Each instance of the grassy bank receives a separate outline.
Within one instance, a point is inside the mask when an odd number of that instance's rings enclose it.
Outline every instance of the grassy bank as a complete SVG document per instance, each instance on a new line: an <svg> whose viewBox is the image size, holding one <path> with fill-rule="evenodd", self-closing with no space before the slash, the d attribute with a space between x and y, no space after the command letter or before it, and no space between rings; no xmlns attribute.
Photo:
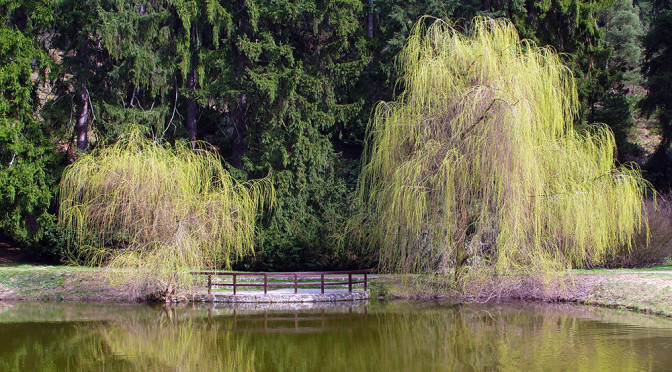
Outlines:
<svg viewBox="0 0 672 372"><path fill-rule="evenodd" d="M573 275L569 276L563 285L550 289L545 289L537 283L513 281L504 285L500 282L495 285L484 283L480 289L481 293L475 296L466 297L450 289L450 283L441 282L441 279L427 277L415 278L410 280L395 276L378 276L372 280L371 287L374 296L380 299L401 299L465 301L477 301L482 302L495 300L522 299L551 302L572 302L582 304L625 309L668 317L672 317L672 265L668 265L644 269L612 269L576 270Z"/></svg>
<svg viewBox="0 0 672 372"><path fill-rule="evenodd" d="M559 300L576 302L586 304L627 309L642 312L672 317L672 271L662 271L658 272L642 270L638 271L634 270L627 271L623 270L601 270L597 272L578 273L576 286L584 288L579 291L569 291Z"/></svg>
<svg viewBox="0 0 672 372"><path fill-rule="evenodd" d="M20 264L0 265L0 300L40 300L63 301L127 301L134 300L120 290L107 285L100 277L100 270L93 268L66 266L55 266Z"/></svg>
<svg viewBox="0 0 672 372"><path fill-rule="evenodd" d="M519 298L541 301L561 301L626 309L672 317L672 264L648 269L577 270L565 286L550 290L543 290L533 283L513 282L508 285L509 289L476 298L466 298L450 288L450 284L440 277L424 277L407 280L397 275L373 275L370 287L374 296L381 299L409 299L428 300L439 299L458 302ZM0 300L102 301L133 301L137 299L120 289L109 286L101 278L101 269L66 266L45 266L21 264L0 265Z"/></svg>

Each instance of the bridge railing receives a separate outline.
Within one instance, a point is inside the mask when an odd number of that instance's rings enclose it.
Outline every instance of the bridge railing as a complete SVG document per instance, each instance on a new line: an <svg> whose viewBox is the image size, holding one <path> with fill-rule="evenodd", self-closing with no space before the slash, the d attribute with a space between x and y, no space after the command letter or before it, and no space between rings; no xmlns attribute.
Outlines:
<svg viewBox="0 0 672 372"><path fill-rule="evenodd" d="M326 286L344 285L348 285L348 291L352 292L353 285L363 284L364 290L368 290L368 274L372 271L369 269L364 270L339 271L309 272L241 272L219 271L205 271L191 272L195 275L207 275L208 295L212 292L213 287L233 287L233 294L237 294L238 287L263 287L265 295L270 287L294 287L294 294L298 293L299 287L306 286L320 286L321 293L324 294ZM213 277L231 277L231 282L227 282L213 281ZM319 276L320 282L300 281L300 279L313 279L317 280ZM250 278L262 280L264 282L249 282ZM273 281L269 282L269 279L284 278L282 281ZM328 281L329 277L337 277L336 281ZM337 280L346 276L349 277L347 281L341 280ZM245 278L249 281L239 282L239 278ZM360 277L353 280L353 275Z"/></svg>

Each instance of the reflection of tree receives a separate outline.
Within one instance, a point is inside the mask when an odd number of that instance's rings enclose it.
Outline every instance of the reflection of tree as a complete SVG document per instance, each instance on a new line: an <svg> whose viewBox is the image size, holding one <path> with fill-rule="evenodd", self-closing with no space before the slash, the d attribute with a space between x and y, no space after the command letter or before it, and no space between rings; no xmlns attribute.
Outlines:
<svg viewBox="0 0 672 372"><path fill-rule="evenodd" d="M584 320L566 311L555 312L546 310L552 308L542 307L530 311L529 306L515 311L512 307L498 309L490 306L481 311L459 308L452 310L433 307L420 312L404 311L387 313L382 316L378 336L380 340L378 350L387 356L380 363L381 370L388 368L399 370L447 370L454 371L477 370L512 370L545 371L549 370L606 371L616 366L625 370L634 370L647 364L647 358L629 345L636 336L624 334L623 344L616 350L613 337L604 337L604 323Z"/></svg>
<svg viewBox="0 0 672 372"><path fill-rule="evenodd" d="M371 312L368 317L353 318L351 327L344 329L338 328L329 334L263 334L251 333L241 335L245 342L255 347L255 361L259 370L295 371L450 371L524 370L529 371L607 371L617 367L623 370L632 370L652 364L651 357L636 347L637 333L623 333L621 341L607 335L618 328L603 322L581 319L585 314L577 314L567 310L549 311L549 307L532 308L528 306L518 309L511 307L498 308L490 306L480 308L438 307L434 305L412 306L406 304L379 312Z"/></svg>
<svg viewBox="0 0 672 372"><path fill-rule="evenodd" d="M225 331L228 327L226 322L209 323L197 318L179 319L176 309L166 308L159 311L154 318L148 320L146 316L120 316L108 322L98 322L82 324L72 323L41 324L37 322L34 327L29 323L22 324L36 335L20 338L16 345L6 344L0 349L0 371L25 371L29 370L50 371L76 370L87 371L103 370L174 371L253 371L255 351L240 342L234 342L232 333ZM12 352L5 356L1 349Z"/></svg>
<svg viewBox="0 0 672 372"><path fill-rule="evenodd" d="M288 333L252 327L233 329L233 315L207 317L206 309L183 307L134 308L141 311L122 311L105 321L81 323L56 322L1 324L0 371L124 370L155 371L404 371L467 371L471 370L534 371L558 371L660 370L672 363L672 357L663 345L671 339L669 322L661 318L658 324L640 315L567 306L530 305L454 307L450 306L393 304L382 308L371 307L366 314L346 311L327 313L324 320L304 320L303 326L321 326L321 331L297 332L292 328ZM270 324L282 328L295 322L290 319ZM321 311L302 315L311 318L321 318ZM257 325L264 325L264 312L258 315ZM271 314L281 318L289 313Z"/></svg>
<svg viewBox="0 0 672 372"><path fill-rule="evenodd" d="M255 351L251 348L247 348L245 344L234 341L232 333L226 331L227 327L224 322L209 323L194 319L179 320L174 309L167 309L163 316L152 322L120 321L99 328L98 333L102 341L109 349L110 355L102 356L115 361L124 360L133 365L134 369L146 371L253 371Z"/></svg>

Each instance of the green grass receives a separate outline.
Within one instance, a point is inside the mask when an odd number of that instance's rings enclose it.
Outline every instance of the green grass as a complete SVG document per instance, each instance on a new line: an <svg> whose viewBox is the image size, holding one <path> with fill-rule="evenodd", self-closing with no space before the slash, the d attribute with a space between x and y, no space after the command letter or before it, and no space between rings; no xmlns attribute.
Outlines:
<svg viewBox="0 0 672 372"><path fill-rule="evenodd" d="M651 313L671 317L672 315L672 275L666 274L643 274L628 278L621 278L601 283L594 291L584 298L582 302L588 304L612 307L619 307L641 312Z"/></svg>
<svg viewBox="0 0 672 372"><path fill-rule="evenodd" d="M0 298L7 299L81 301L85 300L102 301L131 300L109 286L97 275L102 269L83 267L15 264L0 266ZM586 277L577 282L597 282L587 294L571 295L564 300L594 305L621 308L667 316L672 316L672 274L660 272L672 270L672 264L667 264L650 268L638 269L615 269L575 270ZM406 298L429 299L438 294L445 296L451 295L445 285L437 285L431 280L437 277L424 276L415 281L404 281L401 275L387 275L370 279L369 287L375 300L379 295L384 299ZM200 290L205 290L207 278L203 276L196 279ZM232 293L232 288L212 288L215 293ZM239 288L240 292L252 290L262 290L262 286ZM271 284L284 280L270 279ZM260 281L253 279L239 282ZM329 278L329 282L341 280ZM337 287L332 285L329 289Z"/></svg>
<svg viewBox="0 0 672 372"><path fill-rule="evenodd" d="M81 300L85 299L96 300L118 300L119 296L111 291L103 282L93 275L101 269L83 267L56 265L58 266L19 264L0 266L0 297L7 299L45 300Z"/></svg>
<svg viewBox="0 0 672 372"><path fill-rule="evenodd" d="M585 269L579 269L573 270L577 273L629 273L627 272L636 273L658 271L672 271L672 263L669 264L661 265L645 268L621 268L609 269L605 268Z"/></svg>

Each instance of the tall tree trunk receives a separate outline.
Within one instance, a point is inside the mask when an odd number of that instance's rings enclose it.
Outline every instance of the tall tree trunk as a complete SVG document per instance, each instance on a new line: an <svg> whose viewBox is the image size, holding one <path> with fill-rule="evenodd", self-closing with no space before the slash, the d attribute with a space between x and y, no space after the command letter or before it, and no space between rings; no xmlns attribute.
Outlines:
<svg viewBox="0 0 672 372"><path fill-rule="evenodd" d="M672 123L662 118L660 119L660 126L662 129L662 138L660 143L647 162L647 167L650 172L660 171L661 170L667 174L667 170L670 165L669 156L669 151L672 144ZM669 183L665 186L670 186L672 183L672 177L668 176L668 179L664 182Z"/></svg>
<svg viewBox="0 0 672 372"><path fill-rule="evenodd" d="M82 84L80 96L80 109L75 127L75 131L77 136L77 147L81 150L87 150L89 146L88 139L88 127L89 105L89 94L85 84Z"/></svg>
<svg viewBox="0 0 672 372"><path fill-rule="evenodd" d="M231 162L233 166L239 169L243 169L242 164L242 158L245 152L245 138L247 127L247 107L246 94L244 94L238 98L238 104L233 134L232 156L232 160Z"/></svg>
<svg viewBox="0 0 672 372"><path fill-rule="evenodd" d="M235 168L243 170L242 159L245 153L245 141L248 124L247 121L248 116L247 111L248 106L247 99L247 94L243 93L237 100L236 110L233 116L234 121L233 134L232 154L231 163ZM246 90L244 82L243 84L246 65L246 57L239 50L235 50L236 68L236 74L239 79L239 87L244 93ZM239 22L239 29L242 34L249 34L252 29L249 19L245 16L242 16ZM246 14L247 0L237 0L237 7L241 14Z"/></svg>
<svg viewBox="0 0 672 372"><path fill-rule="evenodd" d="M192 99L187 99L187 107L186 122L186 126L190 141L195 142L197 137L196 118L196 102ZM196 87L196 71L193 67L187 76L187 81L186 88L193 91Z"/></svg>
<svg viewBox="0 0 672 372"><path fill-rule="evenodd" d="M373 31L374 27L373 18L373 8L374 0L368 0L369 9L368 18L368 35L369 39L373 39Z"/></svg>

